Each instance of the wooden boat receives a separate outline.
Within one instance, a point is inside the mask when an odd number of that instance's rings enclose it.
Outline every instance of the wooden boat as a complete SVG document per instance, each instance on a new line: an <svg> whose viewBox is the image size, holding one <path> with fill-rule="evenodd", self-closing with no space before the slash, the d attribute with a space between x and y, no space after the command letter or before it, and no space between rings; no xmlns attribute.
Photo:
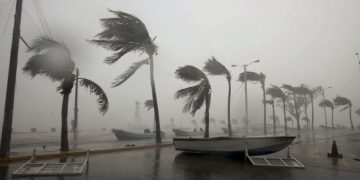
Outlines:
<svg viewBox="0 0 360 180"><path fill-rule="evenodd" d="M174 132L176 136L202 136L204 134L201 130L197 131L194 130L192 131L185 129L176 128L172 130L174 131L172 132Z"/></svg>
<svg viewBox="0 0 360 180"><path fill-rule="evenodd" d="M112 129L112 131L115 135L118 140L133 140L148 139L152 139L156 137L155 133L154 132L146 131L144 129L144 133L132 132L127 131L118 129ZM163 131L161 134L162 138L164 135Z"/></svg>
<svg viewBox="0 0 360 180"><path fill-rule="evenodd" d="M244 154L247 148L249 155L261 155L273 153L281 150L285 148L290 145L295 138L295 136L276 136L274 137L225 137L203 138L173 138L174 145L176 150L188 152L201 153L235 153Z"/></svg>

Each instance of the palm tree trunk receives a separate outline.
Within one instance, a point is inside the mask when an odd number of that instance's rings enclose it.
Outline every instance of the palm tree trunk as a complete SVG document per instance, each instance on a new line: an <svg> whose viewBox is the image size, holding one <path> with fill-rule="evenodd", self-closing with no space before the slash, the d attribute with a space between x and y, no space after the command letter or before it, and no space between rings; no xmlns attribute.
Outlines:
<svg viewBox="0 0 360 180"><path fill-rule="evenodd" d="M313 97L311 94L311 98L310 96L311 100L311 101L312 115L311 113L312 119L312 130L314 130L314 108Z"/></svg>
<svg viewBox="0 0 360 180"><path fill-rule="evenodd" d="M275 103L273 98L272 110L273 108L273 126L274 136L276 136L276 126L275 111Z"/></svg>
<svg viewBox="0 0 360 180"><path fill-rule="evenodd" d="M293 91L294 103L295 112L295 116L297 123L297 130L300 131L300 116L298 110L296 98L296 95Z"/></svg>
<svg viewBox="0 0 360 180"><path fill-rule="evenodd" d="M287 135L287 127L286 112L286 101L284 98L283 103L283 111L284 117L285 131L285 135Z"/></svg>
<svg viewBox="0 0 360 180"><path fill-rule="evenodd" d="M349 117L351 125L351 129L354 130L354 128L352 120L352 106L350 106L349 109Z"/></svg>
<svg viewBox="0 0 360 180"><path fill-rule="evenodd" d="M154 67L153 58L154 57L150 56L150 77L151 85L152 95L154 111L155 121L156 131L155 129L156 135L156 143L161 143L161 133L160 126L159 111L157 99L155 84L154 77Z"/></svg>
<svg viewBox="0 0 360 180"><path fill-rule="evenodd" d="M60 150L61 152L65 152L69 151L68 136L68 132L67 134L68 129L67 124L68 108L69 98L69 93L64 93L63 96L62 107L61 114L62 118L61 127L61 145Z"/></svg>
<svg viewBox="0 0 360 180"><path fill-rule="evenodd" d="M334 109L332 109L332 128L334 131Z"/></svg>
<svg viewBox="0 0 360 180"><path fill-rule="evenodd" d="M205 127L204 138L209 138L209 113L211 98L211 93L210 93L206 95L206 100L205 104L206 102L205 117Z"/></svg>
<svg viewBox="0 0 360 180"><path fill-rule="evenodd" d="M309 128L309 124L308 113L308 107L306 103L305 104L305 110L306 124L306 128L308 129Z"/></svg>
<svg viewBox="0 0 360 180"><path fill-rule="evenodd" d="M227 109L228 117L228 128L229 136L233 136L231 124L230 110L231 98L231 81L232 80L228 79L228 105Z"/></svg>
<svg viewBox="0 0 360 180"><path fill-rule="evenodd" d="M267 134L266 115L266 96L265 85L265 81L263 85L262 83L263 97L263 104L264 114L263 112L264 116L264 132L265 136Z"/></svg>

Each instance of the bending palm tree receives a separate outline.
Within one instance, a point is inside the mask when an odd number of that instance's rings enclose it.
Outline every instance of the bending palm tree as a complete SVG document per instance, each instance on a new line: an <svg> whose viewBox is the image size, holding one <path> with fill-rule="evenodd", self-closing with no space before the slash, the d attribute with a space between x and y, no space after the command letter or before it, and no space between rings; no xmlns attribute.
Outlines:
<svg viewBox="0 0 360 180"><path fill-rule="evenodd" d="M187 82L199 82L195 85L177 91L175 95L176 99L182 98L186 98L185 105L182 112L190 112L194 116L197 110L199 110L205 103L205 119L204 117L205 125L205 129L204 138L209 138L209 111L211 99L211 87L207 77L202 71L195 67L187 65L176 70L175 74L176 74L177 78L181 79Z"/></svg>
<svg viewBox="0 0 360 180"><path fill-rule="evenodd" d="M323 100L319 103L319 105L320 107L325 108L330 108L332 112L332 129L334 129L334 118L333 120L334 116L334 106L331 101L325 99Z"/></svg>
<svg viewBox="0 0 360 180"><path fill-rule="evenodd" d="M28 61L23 68L23 71L34 77L37 75L47 76L52 80L61 82L60 86L57 89L63 96L61 115L62 116L61 139L61 146L60 150L63 152L69 150L67 131L68 131L67 124L68 108L68 104L69 96L73 87L73 84L77 77L73 73L75 64L70 56L70 52L66 46L48 37L41 37L33 42L33 43L30 47L29 51L35 53ZM81 80L80 85L85 87L89 89L91 93L95 93L98 97L97 102L99 104L99 108L100 112L104 114L108 109L108 99L105 93L99 85L92 81L88 79L82 78L77 78Z"/></svg>
<svg viewBox="0 0 360 180"><path fill-rule="evenodd" d="M354 129L354 128L352 120L352 104L350 100L344 97L338 96L334 99L334 104L336 107L341 106L344 108L339 111L342 111L348 109L349 109L349 117L352 130Z"/></svg>
<svg viewBox="0 0 360 180"><path fill-rule="evenodd" d="M292 108L294 109L294 113L293 114L297 122L297 129L299 132L300 128L300 109L299 105L297 101L297 93L298 95L297 90L298 88L287 84L283 84L282 88L286 89L288 92L288 94L293 96L293 102L294 100L293 107L289 106L288 107L288 108ZM289 105L291 105L290 103Z"/></svg>
<svg viewBox="0 0 360 180"><path fill-rule="evenodd" d="M158 105L155 85L154 78L154 68L153 55L157 53L157 46L153 43L154 39L151 38L147 30L145 24L141 20L136 17L126 13L120 11L116 11L108 10L117 16L113 18L108 18L100 19L101 23L104 27L104 31L100 33L95 37L99 38L90 41L107 49L113 51L115 51L113 55L106 58L104 63L112 64L118 60L123 56L129 52L134 51L139 51L143 53L146 53L148 57L146 59L136 62L126 71L117 78L113 83L113 87L119 86L132 76L141 66L146 64L150 64L150 77L152 94L152 98L154 106L154 111L156 126L156 142L161 144L161 134L160 127L159 110Z"/></svg>
<svg viewBox="0 0 360 180"><path fill-rule="evenodd" d="M266 93L270 95L273 99L276 98L280 98L283 103L283 113L284 117L285 131L285 135L287 135L287 128L286 111L286 98L287 100L285 93L282 91L280 87L273 85L271 87L266 90Z"/></svg>
<svg viewBox="0 0 360 180"><path fill-rule="evenodd" d="M266 96L265 85L265 81L266 77L265 74L261 73L259 74L254 72L248 71L246 73L246 79L247 81L260 82L261 84L262 89L263 93L263 98L264 116L264 134L267 134L266 119ZM239 81L244 83L245 81L245 72L241 72L239 77Z"/></svg>
<svg viewBox="0 0 360 180"><path fill-rule="evenodd" d="M225 76L228 82L228 104L227 108L228 128L229 136L233 136L230 118L230 110L231 92L231 75L227 68L219 62L217 61L215 57L211 57L205 64L204 71L208 72L208 74L213 75L221 75Z"/></svg>

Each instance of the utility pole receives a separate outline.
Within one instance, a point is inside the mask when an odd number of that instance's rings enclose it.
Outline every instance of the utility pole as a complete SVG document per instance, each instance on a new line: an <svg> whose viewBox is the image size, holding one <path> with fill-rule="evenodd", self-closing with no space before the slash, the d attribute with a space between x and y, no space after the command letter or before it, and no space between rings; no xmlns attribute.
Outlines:
<svg viewBox="0 0 360 180"><path fill-rule="evenodd" d="M246 69L247 65L242 66L244 67L244 81L245 85L244 83L245 87L244 86L245 90L245 120L246 130L246 134L247 136L249 132L248 131L248 105L247 90L247 73Z"/></svg>
<svg viewBox="0 0 360 180"><path fill-rule="evenodd" d="M13 110L15 93L16 77L18 57L19 42L20 36L21 19L22 5L23 0L17 0L16 5L15 19L14 24L12 42L11 50L9 67L8 76L5 105L4 110L4 114L2 132L1 140L0 157L5 158L9 157L10 151L10 147L12 130L12 126Z"/></svg>
<svg viewBox="0 0 360 180"><path fill-rule="evenodd" d="M74 143L75 145L78 137L78 84L79 72L78 68L76 68L76 72L75 87L75 96L74 113L74 118L73 133L73 137Z"/></svg>
<svg viewBox="0 0 360 180"><path fill-rule="evenodd" d="M249 132L248 127L248 106L247 89L247 71L246 67L254 63L256 63L260 62L260 60L256 60L248 64L242 65L230 65L233 67L243 67L244 69L244 82L245 88L244 86L245 90L245 122L246 130L246 134L247 136Z"/></svg>

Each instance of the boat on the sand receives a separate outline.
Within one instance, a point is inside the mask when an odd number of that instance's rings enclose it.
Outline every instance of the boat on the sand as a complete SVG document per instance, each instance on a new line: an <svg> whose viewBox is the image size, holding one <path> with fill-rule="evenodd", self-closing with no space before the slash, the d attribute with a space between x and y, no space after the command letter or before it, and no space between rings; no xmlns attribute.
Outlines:
<svg viewBox="0 0 360 180"><path fill-rule="evenodd" d="M224 137L202 138L173 138L173 142L176 150L195 153L229 153L244 154L246 149L247 149L249 155L261 155L274 153L279 151L285 148L291 144L295 138L295 136L275 136L273 137Z"/></svg>
<svg viewBox="0 0 360 180"><path fill-rule="evenodd" d="M155 132L151 132L149 131L151 130L145 129L143 133L136 132L132 132L118 129L112 129L112 131L115 135L118 140L135 140L148 139L152 139L156 137L156 136ZM161 134L162 138L164 135L163 131Z"/></svg>
<svg viewBox="0 0 360 180"><path fill-rule="evenodd" d="M173 131L176 136L203 136L204 132L200 130L195 130L197 129L191 130L193 131L186 129L174 128Z"/></svg>

